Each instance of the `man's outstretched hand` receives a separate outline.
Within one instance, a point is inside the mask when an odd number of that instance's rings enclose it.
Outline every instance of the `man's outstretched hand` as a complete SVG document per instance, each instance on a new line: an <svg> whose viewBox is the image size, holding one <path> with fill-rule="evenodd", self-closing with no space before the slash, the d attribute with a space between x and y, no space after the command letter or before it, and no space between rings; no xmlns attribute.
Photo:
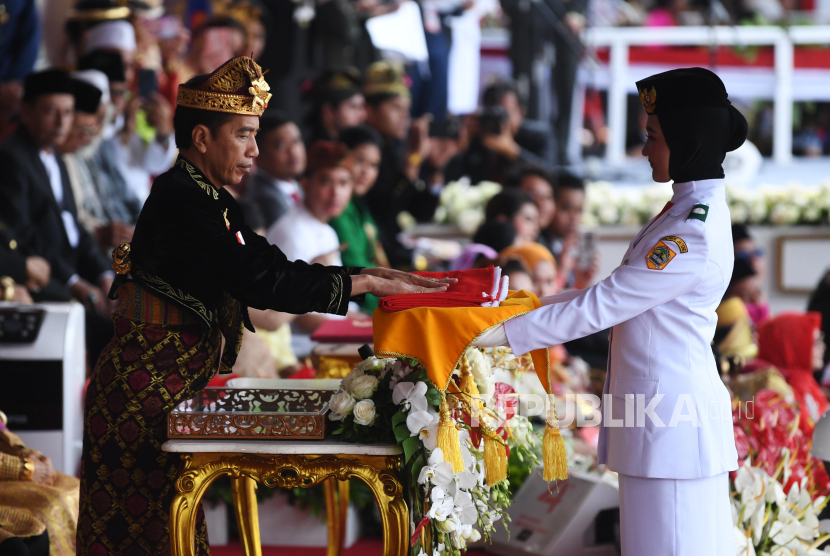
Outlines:
<svg viewBox="0 0 830 556"><path fill-rule="evenodd" d="M393 269L377 267L379 268L366 268L360 273L363 275L368 275L389 280L420 287L430 289L440 288L441 286L451 286L459 281L455 278L449 278L437 279L425 277ZM413 291L411 292L400 292L403 293L430 293L425 291ZM435 291L446 291L446 287ZM395 294L386 294L390 296Z"/></svg>
<svg viewBox="0 0 830 556"><path fill-rule="evenodd" d="M450 284L445 280L437 280L429 278L425 278L401 272L401 277L390 278L378 276L372 273L362 273L361 275L351 276L353 296L370 293L380 298L394 295L420 293L436 293L445 292Z"/></svg>

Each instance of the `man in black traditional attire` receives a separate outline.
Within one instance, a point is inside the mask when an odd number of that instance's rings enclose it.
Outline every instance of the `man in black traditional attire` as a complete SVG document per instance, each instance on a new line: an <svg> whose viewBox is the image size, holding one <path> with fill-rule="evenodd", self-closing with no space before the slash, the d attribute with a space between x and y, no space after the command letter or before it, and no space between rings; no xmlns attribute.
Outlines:
<svg viewBox="0 0 830 556"><path fill-rule="evenodd" d="M255 137L260 117L271 96L260 67L250 57L235 57L209 75L197 76L179 87L174 126L180 155L173 169L158 177L139 217L131 244L123 244L113 253L113 267L118 274L113 288L122 302L113 317L116 337L104 350L93 373L86 396L77 551L81 555L169 555L168 514L180 460L160 450L166 438L166 412L204 387L217 372L230 372L241 345L243 325L251 329L246 306L296 313L319 312L346 314L350 296L371 293L380 296L412 292L443 291L447 284L390 270L331 267L288 261L282 252L246 226L240 207L223 186L239 184L258 154ZM195 535L198 555L210 554L201 512Z"/></svg>

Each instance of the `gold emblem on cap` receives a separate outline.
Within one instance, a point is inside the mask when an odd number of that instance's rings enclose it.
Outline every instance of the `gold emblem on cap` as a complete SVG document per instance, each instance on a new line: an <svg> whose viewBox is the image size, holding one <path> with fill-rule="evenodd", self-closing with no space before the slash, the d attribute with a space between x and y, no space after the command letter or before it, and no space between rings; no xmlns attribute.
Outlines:
<svg viewBox="0 0 830 556"><path fill-rule="evenodd" d="M642 90L639 94L641 102L644 108L648 114L652 114L656 107L656 98L657 94L654 86L653 85L650 91Z"/></svg>
<svg viewBox="0 0 830 556"><path fill-rule="evenodd" d="M270 87L265 80L260 66L249 57L241 56L230 60L217 69L200 87L192 88L181 84L178 89L177 105L204 110L247 115L261 116L271 98Z"/></svg>

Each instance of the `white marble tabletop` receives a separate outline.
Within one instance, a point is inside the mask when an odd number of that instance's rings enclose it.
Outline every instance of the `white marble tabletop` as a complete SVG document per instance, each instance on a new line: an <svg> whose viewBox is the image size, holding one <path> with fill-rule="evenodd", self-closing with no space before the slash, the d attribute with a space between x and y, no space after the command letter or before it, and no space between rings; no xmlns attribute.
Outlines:
<svg viewBox="0 0 830 556"><path fill-rule="evenodd" d="M262 454L313 455L327 455L331 454L354 455L391 456L402 454L402 448L396 444L356 444L334 439L320 440L290 441L286 440L268 441L224 439L217 439L184 440L176 439L165 442L162 446L162 451L181 453L217 453Z"/></svg>

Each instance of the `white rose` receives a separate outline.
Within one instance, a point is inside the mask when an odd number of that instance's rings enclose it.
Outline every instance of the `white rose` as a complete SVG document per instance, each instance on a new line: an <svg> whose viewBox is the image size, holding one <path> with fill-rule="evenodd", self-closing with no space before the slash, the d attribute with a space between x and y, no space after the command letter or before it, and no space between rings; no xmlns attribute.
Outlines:
<svg viewBox="0 0 830 556"><path fill-rule="evenodd" d="M330 416L331 420L337 421L341 420L351 413L355 405L356 401L351 394L343 390L341 390L330 399L329 406L332 412Z"/></svg>
<svg viewBox="0 0 830 556"><path fill-rule="evenodd" d="M365 374L362 368L358 365L355 369L346 376L341 382L341 388L348 391L351 391L351 386L354 381Z"/></svg>
<svg viewBox="0 0 830 556"><path fill-rule="evenodd" d="M358 377L351 382L350 391L357 400L362 400L371 397L378 387L379 382L377 378L371 375L364 375Z"/></svg>
<svg viewBox="0 0 830 556"><path fill-rule="evenodd" d="M363 400L356 403L353 408L355 423L366 426L371 426L376 418L375 403L371 400Z"/></svg>

